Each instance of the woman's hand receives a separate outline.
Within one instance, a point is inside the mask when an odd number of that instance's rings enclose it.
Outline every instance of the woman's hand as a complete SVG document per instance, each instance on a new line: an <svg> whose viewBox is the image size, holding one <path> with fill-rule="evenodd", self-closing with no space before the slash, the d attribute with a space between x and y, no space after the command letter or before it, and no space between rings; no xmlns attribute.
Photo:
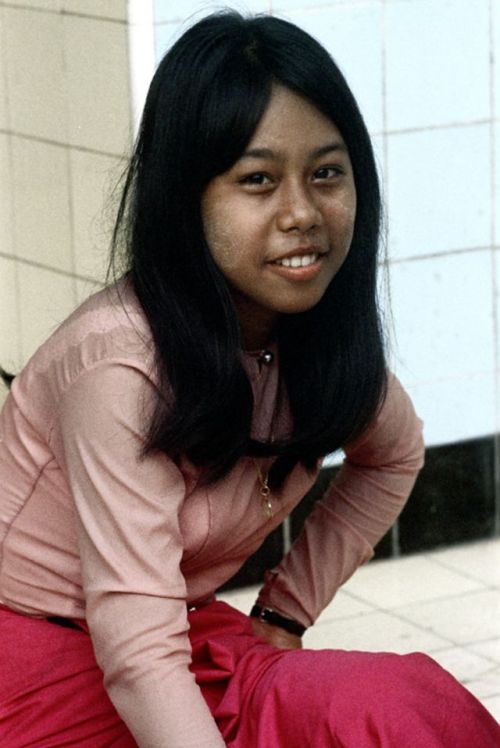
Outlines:
<svg viewBox="0 0 500 748"><path fill-rule="evenodd" d="M251 621L254 633L265 640L269 644L276 647L284 649L302 649L302 638L289 632L282 628L252 617Z"/></svg>

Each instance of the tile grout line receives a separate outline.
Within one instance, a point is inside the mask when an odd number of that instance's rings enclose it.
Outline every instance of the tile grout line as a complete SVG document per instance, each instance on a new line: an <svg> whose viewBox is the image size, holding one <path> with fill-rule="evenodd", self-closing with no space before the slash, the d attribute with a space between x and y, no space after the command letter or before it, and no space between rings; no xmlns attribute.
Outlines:
<svg viewBox="0 0 500 748"><path fill-rule="evenodd" d="M58 15L83 19L108 22L123 25L128 24L128 19L125 17L124 19L112 17L87 14L81 12L71 11L63 9L41 8L27 4L24 5L10 2L5 2L0 0L0 7L10 10L19 10L25 12L31 12L42 13L52 15Z"/></svg>
<svg viewBox="0 0 500 748"><path fill-rule="evenodd" d="M458 644L455 648L467 653L478 657L485 660L488 664L492 664L494 667L487 669L482 675L492 672L499 668L500 668L500 661L493 658L488 655L480 654L472 650L471 647L477 645L487 642L496 640L487 639L489 640L481 640L472 642L465 644ZM449 648L444 648L440 650L434 650L435 654L439 654L448 651Z"/></svg>
<svg viewBox="0 0 500 748"><path fill-rule="evenodd" d="M450 129L456 129L490 125L492 119L488 118L483 118L475 120L453 121L445 123L432 124L402 128L387 129L387 136L397 136L411 134L417 134L425 132L432 132Z"/></svg>
<svg viewBox="0 0 500 748"><path fill-rule="evenodd" d="M453 647L461 646L457 642L451 639L447 636L426 627L421 624L403 616L395 613L393 609L386 609L380 608L372 611L367 611L351 617L349 619L367 617L374 614L384 614L396 621L402 622L411 626L421 632L426 634L430 634L450 645L448 648L444 646L439 649L433 649L428 651L439 651ZM333 624L334 620L332 620L318 625L324 625ZM345 618L343 619L336 619L339 620L346 620Z"/></svg>
<svg viewBox="0 0 500 748"><path fill-rule="evenodd" d="M71 143L64 143L59 141L13 129L11 127L7 128L0 128L0 134L18 138L24 140L33 141L42 144L49 145L68 150L73 150L92 155L103 156L116 159L123 161L128 161L129 155L129 151L125 150L121 153L106 151Z"/></svg>
<svg viewBox="0 0 500 748"><path fill-rule="evenodd" d="M409 617L396 608L383 611L395 619L401 620L414 626L421 630L432 634L446 641L451 642L454 647L459 647L470 646L483 641L492 641L491 637L484 640L476 640L469 642L459 642L440 632L431 627L427 627ZM453 599L457 600L471 596L471 592L464 594L458 594L453 596L434 599L435 600L420 601L410 605L425 605L429 603L433 603L446 602ZM486 590L475 590L472 594L482 593ZM500 590L494 590L497 592L500 594ZM405 608L410 606L401 606Z"/></svg>
<svg viewBox="0 0 500 748"><path fill-rule="evenodd" d="M491 249L487 247L474 247L472 248L457 249L444 252L419 256L413 256L399 259L392 259L387 263L383 262L380 264L387 264L391 265L400 264L406 262L416 262L422 260L426 260L451 256L455 256L470 253L488 252ZM16 260L22 263L29 264L39 268L52 271L64 275L71 276L72 274L57 267L40 262L38 262L4 252L0 250L0 257L7 259ZM89 276L75 275L78 279L91 282L100 283L100 281Z"/></svg>
<svg viewBox="0 0 500 748"><path fill-rule="evenodd" d="M457 122L453 122L437 125L430 125L419 127L392 130L384 128L380 131L375 130L369 132L371 138L375 138L380 137L385 139L389 137L408 134L414 134L437 131L449 129L457 129L487 125L489 126L493 123L500 122L499 118ZM65 143L22 131L7 130L0 127L0 133L16 135L23 138L37 140L41 142L46 142L57 146L74 148L92 153L121 157L125 157L127 153L120 153L100 150L85 146L81 146L77 144Z"/></svg>
<svg viewBox="0 0 500 748"><path fill-rule="evenodd" d="M460 592L422 599L415 600L411 602L404 603L403 605L389 606L374 606L373 602L352 593L349 593L356 601L365 605L370 605L373 609L369 611L363 611L360 615L377 612L394 613L403 608L420 605L432 604L456 599L468 596L472 594L482 593L490 591L500 591L496 588L481 587L477 589Z"/></svg>
<svg viewBox="0 0 500 748"><path fill-rule="evenodd" d="M454 572L463 578L471 581L483 583L485 589L491 589L495 590L500 588L493 585L485 584L482 580L472 575L457 569L448 563L437 559L432 559L433 563ZM500 579L499 584L500 586Z"/></svg>
<svg viewBox="0 0 500 748"><path fill-rule="evenodd" d="M491 245L480 245L478 246L459 248L453 248L442 251L423 253L420 255L411 255L404 257L396 257L388 259L388 264L392 265L423 260L428 260L450 256L462 255L468 253L487 252L491 252L492 248ZM500 248L493 246L493 249Z"/></svg>
<svg viewBox="0 0 500 748"><path fill-rule="evenodd" d="M66 194L69 223L69 248L70 260L71 282L73 298L73 306L77 306L78 295L77 292L76 267L75 250L75 225L74 194L72 178L71 150L66 148L64 151L65 159L67 186L67 196ZM67 48L67 30L65 24L62 24L62 37L63 41L61 49L63 69L68 71ZM69 131L70 109L68 88L67 85L64 100L65 132L65 137L68 138Z"/></svg>
<svg viewBox="0 0 500 748"><path fill-rule="evenodd" d="M39 262L14 255L6 253L0 250L0 258L9 260L17 263L26 265L69 278L74 278L77 280L94 284L99 288L104 288L104 282L92 277L81 275L65 270Z"/></svg>
<svg viewBox="0 0 500 748"><path fill-rule="evenodd" d="M16 194L14 171L14 160L12 136L10 130L12 124L11 109L11 103L9 79L9 68L12 64L7 55L4 59L3 71L4 75L4 87L6 106L8 127L6 133L8 149L8 162L10 189L11 194L10 205L10 221L11 243L12 251L14 256L12 259L17 260L18 240L18 233L16 225L15 202L15 192ZM16 348L17 356L16 367L19 367L24 359L24 350L23 341L24 337L22 319L20 270L16 260L14 266L15 299L16 321L16 329L17 333ZM6 33L6 24L2 23L2 41L5 41L4 37ZM2 19L5 22L5 13ZM7 45L3 44L4 49Z"/></svg>

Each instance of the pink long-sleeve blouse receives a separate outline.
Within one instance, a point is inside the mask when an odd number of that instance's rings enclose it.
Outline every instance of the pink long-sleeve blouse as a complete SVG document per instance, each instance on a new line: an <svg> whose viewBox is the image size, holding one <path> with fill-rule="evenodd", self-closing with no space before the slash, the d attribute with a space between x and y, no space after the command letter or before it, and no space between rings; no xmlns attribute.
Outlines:
<svg viewBox="0 0 500 748"><path fill-rule="evenodd" d="M262 512L256 463L250 458L241 459L227 478L212 487L199 486L199 471L185 459L176 463L161 453L141 457L147 415L155 396L152 343L146 320L129 285L123 282L90 298L42 345L16 380L0 414L0 602L24 614L42 617L53 615L87 619L96 655L109 696L141 748L221 748L224 744L188 667L190 660L186 603L209 598L240 566L294 507L313 484L317 474L297 466L273 499L273 518ZM309 626L356 568L372 556L373 547L397 517L409 493L423 458L421 427L408 397L392 375L385 404L362 438L345 448L346 458L339 475L309 517L301 535L281 564L266 575L259 602ZM242 359L255 395L253 434L264 438L270 434L277 395L279 361L262 366L255 355L243 353ZM286 412L277 421L277 429L286 427Z"/></svg>

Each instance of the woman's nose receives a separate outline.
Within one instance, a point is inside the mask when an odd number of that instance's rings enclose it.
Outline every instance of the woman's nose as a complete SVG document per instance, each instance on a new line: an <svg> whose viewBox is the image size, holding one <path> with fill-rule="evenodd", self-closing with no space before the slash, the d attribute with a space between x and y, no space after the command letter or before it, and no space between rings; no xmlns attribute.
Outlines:
<svg viewBox="0 0 500 748"><path fill-rule="evenodd" d="M305 186L283 187L277 218L277 225L280 230L286 232L293 230L304 232L308 231L321 223L321 214L313 196Z"/></svg>

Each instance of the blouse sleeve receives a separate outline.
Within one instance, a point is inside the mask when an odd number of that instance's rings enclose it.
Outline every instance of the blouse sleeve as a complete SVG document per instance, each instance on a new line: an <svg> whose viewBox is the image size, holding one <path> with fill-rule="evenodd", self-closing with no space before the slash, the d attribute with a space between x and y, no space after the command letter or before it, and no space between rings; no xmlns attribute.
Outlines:
<svg viewBox="0 0 500 748"><path fill-rule="evenodd" d="M258 599L259 604L276 610L299 621L306 626L311 625L334 596L339 587L351 576L358 567L373 556L373 548L395 521L407 500L423 462L424 449L421 424L414 411L411 401L399 382L393 375L389 375L387 396L383 405L373 422L358 440L345 448L345 460L338 474L322 499L318 501L305 523L301 533L279 566L268 572Z"/></svg>
<svg viewBox="0 0 500 748"><path fill-rule="evenodd" d="M142 458L144 409L154 394L153 386L142 372L127 363L102 362L79 376L62 397L57 423L60 430L57 441L62 445L62 457L75 506L86 615L97 661L104 674L104 685L115 707L141 748L223 748L223 740L188 667L190 663L185 583L180 567L183 546L178 513L186 493L183 478L176 465L161 454Z"/></svg>

